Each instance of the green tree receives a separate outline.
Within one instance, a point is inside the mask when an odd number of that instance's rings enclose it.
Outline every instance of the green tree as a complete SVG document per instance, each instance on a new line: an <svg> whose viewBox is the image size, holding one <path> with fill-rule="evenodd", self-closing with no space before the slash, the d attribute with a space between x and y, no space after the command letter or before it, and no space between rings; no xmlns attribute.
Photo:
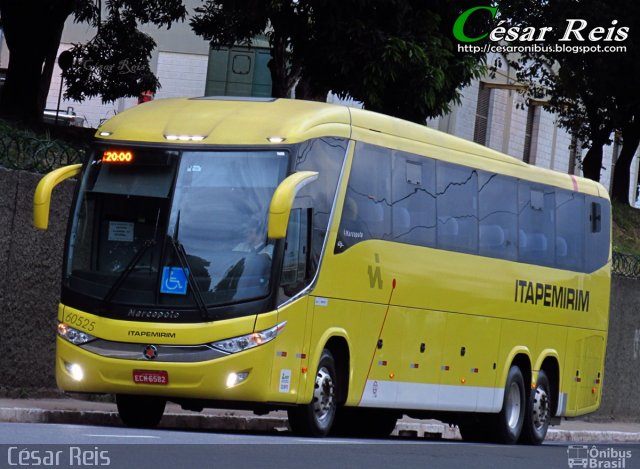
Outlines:
<svg viewBox="0 0 640 469"><path fill-rule="evenodd" d="M155 91L158 85L157 78L151 73L148 61L156 42L138 29L138 24L152 24L163 27L170 27L173 22L184 19L186 12L181 0L107 0L103 9L102 0L0 0L0 16L5 37L10 54L6 79L0 98L0 115L6 118L23 121L32 124L41 120L65 22L72 14L76 21L89 23L97 28L96 36L86 44L75 45L72 51L75 59L71 68L64 75L68 88L66 96L80 101L86 97L101 95L105 102L126 96L137 96L143 90ZM105 11L107 17L103 22L102 15Z"/></svg>
<svg viewBox="0 0 640 469"><path fill-rule="evenodd" d="M208 40L214 48L227 47L236 44L249 44L257 35L265 33L270 42L271 52L270 67L274 97L287 97L295 85L295 97L324 100L330 90L342 97L350 97L362 102L365 108L423 123L426 119L447 111L451 102L459 99L459 87L468 83L483 72L482 54L459 53L450 33L455 19L465 9L483 2L462 1L453 3L444 1L424 2L413 0L392 0L383 3L360 0L273 1L269 2L226 0L207 0L191 21L194 31ZM471 23L470 28L480 27Z"/></svg>
<svg viewBox="0 0 640 469"><path fill-rule="evenodd" d="M460 89L485 73L484 53L459 53L452 34L453 24L460 13L483 2L475 1L442 1L398 0L382 2L318 0L313 3L315 12L311 38L299 49L303 63L303 78L322 90L331 90L342 98L350 97L362 102L365 108L424 124L426 118L433 117L449 112L451 103L460 103ZM475 16L467 26L468 34L482 26L489 16Z"/></svg>
<svg viewBox="0 0 640 469"><path fill-rule="evenodd" d="M590 46L624 46L627 50L619 52L596 52L580 53L565 51L526 52L518 57L516 64L520 69L519 77L530 84L528 94L534 97L548 99L550 110L558 115L558 122L587 146L588 150L582 161L583 175L596 181L600 179L603 157L603 145L610 143L611 132L620 131L623 145L614 170L612 190L612 198L628 203L631 161L640 141L640 96L632 79L640 73L640 40L631 28L625 40L617 40L619 28L640 24L640 5L630 0L615 2L600 0L551 0L547 2L529 2L525 0L505 0L499 2L499 18L505 19L509 26L553 27L546 37L545 45ZM572 33L570 42L561 41L569 24L568 19L583 19L587 24L581 32L582 41ZM596 43L588 39L589 32L598 27L603 29L596 34L601 39ZM609 42L605 40L610 28L614 29Z"/></svg>
<svg viewBox="0 0 640 469"><path fill-rule="evenodd" d="M91 0L83 0L82 6L75 10L76 21L86 22L96 28L96 35L86 43L74 45L70 50L74 59L72 67L62 73L67 87L65 94L66 98L79 101L92 97L101 96L103 102L110 102L122 97L136 97L147 91L155 93L161 84L151 70L149 61L156 44L153 38L139 29L140 25L151 24L169 29L174 22L184 20L186 13L182 0L109 0L105 2L105 10L101 6L101 2L95 3Z"/></svg>

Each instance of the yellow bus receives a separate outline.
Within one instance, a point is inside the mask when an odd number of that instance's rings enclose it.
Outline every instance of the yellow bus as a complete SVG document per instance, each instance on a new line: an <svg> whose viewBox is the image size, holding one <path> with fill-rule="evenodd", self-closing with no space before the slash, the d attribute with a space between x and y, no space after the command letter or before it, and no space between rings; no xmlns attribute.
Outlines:
<svg viewBox="0 0 640 469"><path fill-rule="evenodd" d="M610 288L610 204L606 189L592 181L535 167L491 149L412 123L348 106L295 100L204 97L155 100L124 111L97 128L93 151L84 164L57 169L41 179L34 196L34 226L46 230L52 189L64 179L79 176L68 225L58 319L55 367L58 387L70 393L114 393L120 418L129 426L156 426L169 400L196 411L207 407L249 409L259 413L286 409L293 432L309 435L389 435L399 417L434 418L459 426L463 439L541 444L551 423L597 410L602 396Z"/></svg>

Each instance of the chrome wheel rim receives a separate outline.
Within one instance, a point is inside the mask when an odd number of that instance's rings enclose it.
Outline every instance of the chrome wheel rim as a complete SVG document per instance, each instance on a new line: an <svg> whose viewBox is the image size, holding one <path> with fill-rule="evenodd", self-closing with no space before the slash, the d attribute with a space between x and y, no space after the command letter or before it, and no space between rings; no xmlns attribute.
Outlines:
<svg viewBox="0 0 640 469"><path fill-rule="evenodd" d="M518 427L521 417L521 391L519 386L515 383L511 383L508 391L507 400L507 424L510 429L514 430Z"/></svg>
<svg viewBox="0 0 640 469"><path fill-rule="evenodd" d="M537 387L535 390L534 400L532 408L532 421L536 429L537 430L541 430L548 424L550 417L550 409L549 396L543 387Z"/></svg>
<svg viewBox="0 0 640 469"><path fill-rule="evenodd" d="M322 367L318 371L316 378L313 399L313 410L316 420L320 427L324 428L331 423L335 409L335 387L334 382L330 374L326 368Z"/></svg>

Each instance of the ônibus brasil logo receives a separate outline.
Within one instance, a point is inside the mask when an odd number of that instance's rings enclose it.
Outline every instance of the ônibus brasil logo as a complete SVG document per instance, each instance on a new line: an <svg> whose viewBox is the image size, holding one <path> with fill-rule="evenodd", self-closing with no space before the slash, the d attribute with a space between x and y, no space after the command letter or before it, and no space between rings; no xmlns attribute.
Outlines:
<svg viewBox="0 0 640 469"><path fill-rule="evenodd" d="M503 41L510 42L542 42L546 40L546 35L553 31L554 27L548 26L543 27L523 26L509 26L507 19L500 19L494 28L474 37L469 37L465 31L465 24L473 15L490 14L492 19L496 18L499 7L487 6L476 6L465 11L457 18L453 26L453 35L459 42L472 43L488 38L493 42ZM600 26L591 27L586 20L578 18L568 18L558 42L583 41L596 42L621 42L627 40L630 27L624 26L618 26L618 19L612 19L608 27Z"/></svg>

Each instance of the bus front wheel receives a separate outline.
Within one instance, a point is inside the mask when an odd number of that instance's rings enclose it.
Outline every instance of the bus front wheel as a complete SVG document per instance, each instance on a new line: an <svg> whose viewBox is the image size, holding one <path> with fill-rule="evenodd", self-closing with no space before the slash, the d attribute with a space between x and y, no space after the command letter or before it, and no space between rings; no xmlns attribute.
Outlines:
<svg viewBox="0 0 640 469"><path fill-rule="evenodd" d="M337 389L337 374L333 356L329 350L325 349L320 358L316 374L312 399L309 404L297 406L288 410L288 416L290 427L294 433L309 436L326 436L330 431L336 415L338 390Z"/></svg>
<svg viewBox="0 0 640 469"><path fill-rule="evenodd" d="M157 426L163 415L166 404L166 400L158 397L150 396L124 395L119 394L116 397L117 410L120 418L126 426L138 428L151 428Z"/></svg>

